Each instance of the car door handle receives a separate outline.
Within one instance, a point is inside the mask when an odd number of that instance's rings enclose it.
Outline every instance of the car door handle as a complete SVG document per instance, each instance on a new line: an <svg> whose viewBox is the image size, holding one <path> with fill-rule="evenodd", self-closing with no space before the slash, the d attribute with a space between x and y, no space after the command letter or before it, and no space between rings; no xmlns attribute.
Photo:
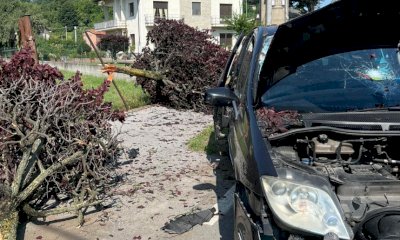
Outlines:
<svg viewBox="0 0 400 240"><path fill-rule="evenodd" d="M239 115L238 106L236 102L237 101L232 101L232 104L234 112L234 116L235 120L238 120Z"/></svg>

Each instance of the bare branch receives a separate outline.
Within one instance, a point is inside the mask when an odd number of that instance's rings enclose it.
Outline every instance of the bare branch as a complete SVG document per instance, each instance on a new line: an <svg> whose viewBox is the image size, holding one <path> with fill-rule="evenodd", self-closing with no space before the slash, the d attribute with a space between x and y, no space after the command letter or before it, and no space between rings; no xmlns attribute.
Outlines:
<svg viewBox="0 0 400 240"><path fill-rule="evenodd" d="M45 217L53 215L55 215L63 213L76 211L87 207L98 205L102 203L102 200L98 200L94 201L85 201L81 203L73 204L72 206L56 208L57 209L46 210L42 211L38 211L32 208L29 204L25 204L23 207L24 212L30 216L35 217Z"/></svg>
<svg viewBox="0 0 400 240"><path fill-rule="evenodd" d="M38 188L38 186L42 184L46 177L47 177L69 164L72 164L80 159L84 154L82 151L79 151L59 162L55 163L37 177L20 193L18 195L16 198L16 203L20 203L25 200Z"/></svg>

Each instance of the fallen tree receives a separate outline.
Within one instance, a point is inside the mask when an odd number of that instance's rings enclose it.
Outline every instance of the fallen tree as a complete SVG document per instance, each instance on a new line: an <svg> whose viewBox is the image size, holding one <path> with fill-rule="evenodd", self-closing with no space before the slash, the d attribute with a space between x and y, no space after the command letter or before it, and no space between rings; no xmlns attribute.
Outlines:
<svg viewBox="0 0 400 240"><path fill-rule="evenodd" d="M68 212L75 212L79 220L79 224L83 224L83 217L86 210L89 206L98 205L107 197L107 189L115 183L116 176L114 172L119 152L117 137L112 134L110 120L124 120L124 113L112 111L110 103L103 103L103 95L107 90L110 83L104 82L98 89L84 90L79 73L68 80L64 80L62 75L58 70L46 65L35 65L29 50L23 50L12 57L10 62L0 61L0 239L16 239L16 232L20 211L31 217L41 217ZM47 206L50 200L52 207Z"/></svg>
<svg viewBox="0 0 400 240"><path fill-rule="evenodd" d="M106 67L104 70L110 72L115 71L137 76L137 81L149 94L151 102L179 109L192 109L196 111L207 111L210 109L203 103L203 95L205 90L216 85L228 58L229 52L214 43L210 31L206 30L201 31L184 24L182 21L158 19L153 29L149 32L147 37L148 45L134 64L130 67Z"/></svg>

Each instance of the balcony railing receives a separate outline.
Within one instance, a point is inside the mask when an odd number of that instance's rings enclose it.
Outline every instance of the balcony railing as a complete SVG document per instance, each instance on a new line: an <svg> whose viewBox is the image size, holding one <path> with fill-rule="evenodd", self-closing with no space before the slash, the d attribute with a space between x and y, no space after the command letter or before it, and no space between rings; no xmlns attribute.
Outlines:
<svg viewBox="0 0 400 240"><path fill-rule="evenodd" d="M97 30L104 30L121 29L126 28L126 21L124 21L110 20L112 21L108 21L97 23L94 24L94 28Z"/></svg>
<svg viewBox="0 0 400 240"><path fill-rule="evenodd" d="M217 27L220 26L218 27L223 27L227 26L226 19L231 17L212 17L211 20L211 26Z"/></svg>
<svg viewBox="0 0 400 240"><path fill-rule="evenodd" d="M184 20L183 16L177 15L169 15L166 17L156 17L153 15L145 15L145 25L148 26L154 26L155 20L160 19L177 20Z"/></svg>

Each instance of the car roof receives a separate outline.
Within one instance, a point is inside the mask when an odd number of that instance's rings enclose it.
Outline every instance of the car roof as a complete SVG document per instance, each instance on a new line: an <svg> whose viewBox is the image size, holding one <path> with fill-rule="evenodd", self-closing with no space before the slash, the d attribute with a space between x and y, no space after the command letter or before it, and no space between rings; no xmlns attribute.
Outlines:
<svg viewBox="0 0 400 240"><path fill-rule="evenodd" d="M374 0L339 0L325 7L290 21L279 26L272 41L261 70L257 93L258 99L270 87L288 75L296 71L297 67L303 64L322 57L343 52L372 48L384 48L397 46L400 39L400 32L397 25L400 21L400 0L388 0L379 4Z"/></svg>

